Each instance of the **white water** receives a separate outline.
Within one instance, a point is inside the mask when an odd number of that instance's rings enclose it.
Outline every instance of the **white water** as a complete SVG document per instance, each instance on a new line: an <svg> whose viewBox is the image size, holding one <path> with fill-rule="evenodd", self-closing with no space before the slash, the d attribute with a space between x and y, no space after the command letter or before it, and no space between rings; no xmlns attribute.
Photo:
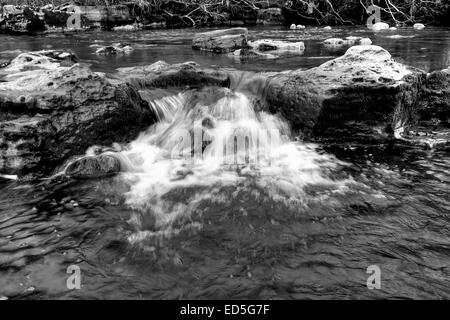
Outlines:
<svg viewBox="0 0 450 320"><path fill-rule="evenodd" d="M159 116L160 121L144 132L120 154L122 165L127 170L120 176L131 186L126 195L126 204L138 212L128 221L139 230L128 239L135 242L150 236L176 234L184 228L201 228L201 224L192 220L192 215L202 213L201 204L207 202L218 205L232 202L234 197L222 191L227 188L235 188L234 194L247 193L259 201L277 201L292 206L301 206L306 204L304 188L309 185L331 185L339 189L345 182L336 182L328 178L328 172L340 164L333 156L319 153L315 145L302 143L293 140L287 123L275 115L255 111L252 97L240 92L222 88L207 88L200 91L188 91L165 97L150 103ZM202 153L202 138L212 141L204 144ZM151 227L145 226L150 217Z"/></svg>

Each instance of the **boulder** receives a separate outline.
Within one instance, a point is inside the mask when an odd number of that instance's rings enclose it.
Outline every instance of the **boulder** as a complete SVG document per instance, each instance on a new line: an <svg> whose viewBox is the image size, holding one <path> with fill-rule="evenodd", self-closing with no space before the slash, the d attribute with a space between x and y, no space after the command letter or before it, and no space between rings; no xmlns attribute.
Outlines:
<svg viewBox="0 0 450 320"><path fill-rule="evenodd" d="M386 23L382 22L378 22L374 24L373 24L371 28L374 31L388 30L389 29L389 25Z"/></svg>
<svg viewBox="0 0 450 320"><path fill-rule="evenodd" d="M385 137L392 137L395 130L403 127L410 123L415 118L415 105L419 92L419 86L426 76L423 72L403 65L394 61L386 50L377 46L351 46L343 56L327 62L317 67L305 71L299 70L269 76L269 82L266 92L265 102L269 111L279 113L289 121L294 129L308 135L313 133L325 135L329 134L334 135L337 128L345 128L347 132L354 133L361 127Z"/></svg>
<svg viewBox="0 0 450 320"><path fill-rule="evenodd" d="M421 23L417 23L413 25L413 28L417 30L420 30L425 28L425 25Z"/></svg>
<svg viewBox="0 0 450 320"><path fill-rule="evenodd" d="M219 53L226 53L234 51L243 48L247 47L248 31L246 28L231 28L233 29L218 30L209 32L199 33L196 34L192 42L192 48L196 50L202 50L214 52Z"/></svg>
<svg viewBox="0 0 450 320"><path fill-rule="evenodd" d="M283 24L284 19L280 8L268 8L266 9L259 9L257 12L257 24L270 25L279 25Z"/></svg>
<svg viewBox="0 0 450 320"><path fill-rule="evenodd" d="M229 86L230 80L227 72L216 69L203 68L194 62L188 62L170 65L163 61L159 61L150 65L124 68L118 68L115 78L125 80L134 87L140 89L171 88L181 88L185 89L186 87L195 88L206 86Z"/></svg>
<svg viewBox="0 0 450 320"><path fill-rule="evenodd" d="M110 176L119 173L121 169L121 165L119 159L112 153L93 156L85 156L77 159L69 163L64 170L64 174L69 177L77 179L83 179L98 178Z"/></svg>
<svg viewBox="0 0 450 320"><path fill-rule="evenodd" d="M242 58L256 58L273 59L277 58L282 55L284 56L289 55L301 55L305 52L305 47L303 42L288 42L277 40L265 39L253 41L248 43L249 48L239 49L232 53L232 56Z"/></svg>
<svg viewBox="0 0 450 320"><path fill-rule="evenodd" d="M87 147L96 144L110 144L114 142L124 142L135 138L140 131L157 119L146 102L141 99L137 91L122 81L106 78L103 74L92 72L87 65L74 63L72 53L53 52L46 51L20 54L7 67L0 69L0 125L1 129L0 146L0 173L27 174L33 172L48 172L57 164L71 156L84 153Z"/></svg>
<svg viewBox="0 0 450 320"><path fill-rule="evenodd" d="M277 40L265 39L253 41L248 44L252 49L257 51L264 52L268 51L273 54L303 54L305 50L304 42L289 42Z"/></svg>

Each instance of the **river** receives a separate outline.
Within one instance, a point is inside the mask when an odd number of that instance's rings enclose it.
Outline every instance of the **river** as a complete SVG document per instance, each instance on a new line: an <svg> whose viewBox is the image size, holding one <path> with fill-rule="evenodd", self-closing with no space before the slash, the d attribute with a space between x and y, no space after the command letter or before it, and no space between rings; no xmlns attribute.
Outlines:
<svg viewBox="0 0 450 320"><path fill-rule="evenodd" d="M268 160L251 167L232 168L220 165L222 159L213 158L196 164L166 158L166 141L173 131L189 125L190 112L174 112L185 107L184 98L179 96L174 110L167 110L162 121L125 147L121 154L131 169L115 177L94 180L57 182L23 182L0 179L0 296L18 299L319 299L327 298L356 299L392 298L397 299L450 298L450 159L448 151L429 150L404 144L366 146L359 143L340 145L303 143L287 132L288 139L281 138L268 155ZM216 65L251 71L275 71L314 67L338 55L323 48L320 43L328 37L366 36L385 48L399 61L429 71L445 68L450 64L450 30L431 27L421 31L405 29L374 34L364 28L338 28L330 32L315 28L301 32L275 28L250 28L250 37L305 41L305 55L269 60L238 61L231 58L192 50L189 46L194 30L160 30L131 33L96 32L65 35L53 34L34 37L1 36L0 59L8 59L23 51L47 49L70 49L97 71L109 73L120 67L148 64L161 60L171 63L194 61L206 66ZM229 126L287 130L284 120L255 111L250 100L237 91L225 89L204 113L221 121L215 126L225 133ZM110 57L95 55L96 44L110 44L116 42L127 42L137 48L129 54ZM366 268L376 265L381 273L381 289L368 290ZM81 290L69 290L67 267L76 265L81 270Z"/></svg>

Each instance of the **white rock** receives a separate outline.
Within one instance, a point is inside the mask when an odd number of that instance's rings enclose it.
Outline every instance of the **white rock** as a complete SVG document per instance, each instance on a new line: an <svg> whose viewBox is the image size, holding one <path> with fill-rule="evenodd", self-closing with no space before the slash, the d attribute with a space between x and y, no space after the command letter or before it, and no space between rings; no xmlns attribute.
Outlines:
<svg viewBox="0 0 450 320"><path fill-rule="evenodd" d="M372 26L372 30L375 31L377 31L389 29L389 25L386 23L382 22L378 22L376 23Z"/></svg>
<svg viewBox="0 0 450 320"><path fill-rule="evenodd" d="M307 28L303 25L298 25L297 24L296 29L304 29Z"/></svg>
<svg viewBox="0 0 450 320"><path fill-rule="evenodd" d="M353 36L349 36L345 38L346 41L348 45L353 45L357 43L355 42L359 42L361 39L361 37Z"/></svg>
<svg viewBox="0 0 450 320"><path fill-rule="evenodd" d="M327 30L332 30L332 27L328 26L326 26L322 29Z"/></svg>
<svg viewBox="0 0 450 320"><path fill-rule="evenodd" d="M361 40L360 38L359 44L362 45L371 45L372 43L371 39L367 38L362 38Z"/></svg>
<svg viewBox="0 0 450 320"><path fill-rule="evenodd" d="M398 29L395 27L390 27L389 30L390 30L394 31Z"/></svg>
<svg viewBox="0 0 450 320"><path fill-rule="evenodd" d="M290 28L291 30L295 30L296 29L296 25L295 24L291 24Z"/></svg>
<svg viewBox="0 0 450 320"><path fill-rule="evenodd" d="M417 30L420 30L425 28L425 25L420 23L417 23L413 25L413 28Z"/></svg>
<svg viewBox="0 0 450 320"><path fill-rule="evenodd" d="M131 25L117 26L113 28L113 31L135 31L139 29L137 25L133 24Z"/></svg>
<svg viewBox="0 0 450 320"><path fill-rule="evenodd" d="M326 47L340 47L345 46L349 43L347 41L339 38L329 38L331 39L327 39L323 42Z"/></svg>
<svg viewBox="0 0 450 320"><path fill-rule="evenodd" d="M248 44L254 51L259 52L267 52L270 54L303 54L305 50L304 42L287 42L278 40L264 39L260 39L262 40L250 41L249 40Z"/></svg>

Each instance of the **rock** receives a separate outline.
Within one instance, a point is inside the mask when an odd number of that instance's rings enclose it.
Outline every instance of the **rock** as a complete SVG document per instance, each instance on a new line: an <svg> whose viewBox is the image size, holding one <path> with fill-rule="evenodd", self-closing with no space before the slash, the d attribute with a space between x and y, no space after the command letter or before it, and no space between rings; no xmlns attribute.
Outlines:
<svg viewBox="0 0 450 320"><path fill-rule="evenodd" d="M0 86L0 173L24 175L25 174L53 170L54 166L73 155L84 153L87 147L96 144L108 145L114 142L124 142L135 138L140 131L157 119L146 102L141 99L137 91L124 82L117 79L108 79L102 74L92 72L88 66L70 61L72 54L68 53L43 51L20 54L9 66L0 70L1 79Z"/></svg>
<svg viewBox="0 0 450 320"><path fill-rule="evenodd" d="M439 126L432 129L431 131L429 126L424 127L418 126L413 128L413 130L409 130L401 135L400 139L414 145L418 145L429 149L450 151L450 128L446 127Z"/></svg>
<svg viewBox="0 0 450 320"><path fill-rule="evenodd" d="M322 29L327 30L332 30L332 27L328 26L326 26Z"/></svg>
<svg viewBox="0 0 450 320"><path fill-rule="evenodd" d="M352 46L343 56L327 62L317 67L305 71L300 70L274 75L269 75L269 84L266 90L266 105L269 111L279 113L287 119L295 130L303 132L308 137L312 134L327 135L334 135L337 128L345 128L347 133L352 134L363 128L375 134L380 134L385 137L392 137L395 130L410 123L415 116L414 106L419 94L419 86L426 76L423 72L403 65L394 61L386 50L377 46Z"/></svg>
<svg viewBox="0 0 450 320"><path fill-rule="evenodd" d="M86 156L78 159L68 164L68 165L65 169L64 174L72 178L81 179L97 178L109 176L113 175L120 172L121 167L120 162L117 157L114 156L114 154L103 154L95 156Z"/></svg>
<svg viewBox="0 0 450 320"><path fill-rule="evenodd" d="M362 45L371 45L372 43L371 39L367 38L363 38L359 40L359 44Z"/></svg>
<svg viewBox="0 0 450 320"><path fill-rule="evenodd" d="M275 59L279 57L279 56L273 54L260 51L247 48L245 49L239 49L228 55L233 58L237 58L241 60L258 58L265 59Z"/></svg>
<svg viewBox="0 0 450 320"><path fill-rule="evenodd" d="M291 30L295 30L296 29L296 25L295 24L291 24L290 27Z"/></svg>
<svg viewBox="0 0 450 320"><path fill-rule="evenodd" d="M324 46L329 50L334 51L339 51L348 47L356 45L369 45L373 42L368 38L364 38L352 36L350 36L343 39L337 38L333 38L327 39L323 42Z"/></svg>
<svg viewBox="0 0 450 320"><path fill-rule="evenodd" d="M389 29L389 25L386 23L382 22L378 22L374 24L373 25L371 28L373 31L378 31L385 30Z"/></svg>
<svg viewBox="0 0 450 320"><path fill-rule="evenodd" d="M296 28L298 30L304 29L307 28L303 25L297 25Z"/></svg>
<svg viewBox="0 0 450 320"><path fill-rule="evenodd" d="M125 80L136 88L141 89L169 88L173 87L182 88L190 87L197 88L205 86L229 86L230 80L227 73L216 69L201 68L196 62L188 62L170 65L163 61L159 61L150 65L117 69L116 79Z"/></svg>
<svg viewBox="0 0 450 320"><path fill-rule="evenodd" d="M128 44L116 43L109 46L102 47L96 50L96 54L101 55L112 55L123 54L127 54L133 51L134 50L132 46Z"/></svg>
<svg viewBox="0 0 450 320"><path fill-rule="evenodd" d="M199 33L196 34L192 42L192 48L196 50L202 50L214 52L219 53L226 53L230 52L247 47L248 30L245 28L231 28L233 29L218 30L209 32Z"/></svg>
<svg viewBox="0 0 450 320"><path fill-rule="evenodd" d="M415 23L413 26L414 29L419 30L424 29L425 27L425 25L421 23Z"/></svg>
<svg viewBox="0 0 450 320"><path fill-rule="evenodd" d="M288 54L299 55L303 54L305 50L305 46L303 42L288 42L276 40L267 39L258 40L254 41L248 43L249 47L257 52L268 52L271 54L279 55L283 54L284 55Z"/></svg>
<svg viewBox="0 0 450 320"><path fill-rule="evenodd" d="M390 27L389 30L394 31L398 30L397 29L396 27Z"/></svg>
<svg viewBox="0 0 450 320"><path fill-rule="evenodd" d="M450 125L450 67L441 71L435 71L429 74L428 74L421 91L418 103L418 116L419 124L425 125L432 121L439 122L443 125Z"/></svg>
<svg viewBox="0 0 450 320"><path fill-rule="evenodd" d="M266 9L259 9L257 12L257 24L270 25L281 25L283 22L283 16L280 8L268 8Z"/></svg>
<svg viewBox="0 0 450 320"><path fill-rule="evenodd" d="M127 32L136 31L142 29L136 24L132 24L128 25L112 27L114 28L111 30L116 31Z"/></svg>
<svg viewBox="0 0 450 320"><path fill-rule="evenodd" d="M323 44L327 47L342 47L348 45L348 42L342 39L338 38L332 38L324 40Z"/></svg>

